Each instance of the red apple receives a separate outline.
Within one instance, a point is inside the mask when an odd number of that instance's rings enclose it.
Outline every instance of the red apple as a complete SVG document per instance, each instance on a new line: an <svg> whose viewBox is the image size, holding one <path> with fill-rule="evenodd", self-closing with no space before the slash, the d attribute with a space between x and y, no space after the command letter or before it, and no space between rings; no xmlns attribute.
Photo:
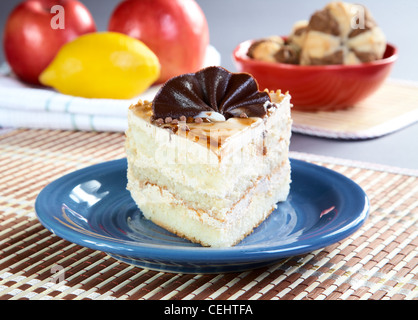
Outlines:
<svg viewBox="0 0 418 320"><path fill-rule="evenodd" d="M157 82L161 83L177 75L197 71L202 67L207 47L209 43L209 31L206 18L202 10L194 0L124 0L115 9L111 16L108 28L109 30L126 34L143 42L156 54L160 61L161 67L161 76Z"/></svg>
<svg viewBox="0 0 418 320"><path fill-rule="evenodd" d="M96 31L96 26L91 14L83 4L75 0L26 0L19 4L11 13L5 25L4 38L4 49L6 58L15 74L23 81L34 84L39 84L38 78L40 74L49 64L53 59L63 44L68 42L83 34ZM52 7L58 5L61 7Z"/></svg>

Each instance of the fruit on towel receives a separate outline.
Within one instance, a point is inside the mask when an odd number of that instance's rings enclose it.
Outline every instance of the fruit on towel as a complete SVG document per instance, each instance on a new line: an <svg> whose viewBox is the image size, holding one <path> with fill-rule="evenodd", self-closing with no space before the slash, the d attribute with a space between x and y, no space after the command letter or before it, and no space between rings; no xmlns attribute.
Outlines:
<svg viewBox="0 0 418 320"><path fill-rule="evenodd" d="M38 79L40 74L49 64L53 59L63 44L71 41L81 35L96 31L96 26L92 16L88 9L81 2L74 0L28 0L22 2L12 11L7 20L5 25L3 41L5 56L10 66L16 75L23 81L34 84L39 84Z"/></svg>
<svg viewBox="0 0 418 320"><path fill-rule="evenodd" d="M202 10L195 0L126 0L120 2L112 14L109 23L108 30L123 33L142 41L158 56L161 64L161 75L158 81L160 83L164 82L173 77L181 74L195 72L202 68L209 42L209 31L206 18Z"/></svg>
<svg viewBox="0 0 418 320"><path fill-rule="evenodd" d="M52 87L64 94L89 98L131 99L148 89L158 78L160 74L160 65L157 56L142 42L126 35L113 32L97 32L84 35L63 46L53 61L40 76L40 83Z"/></svg>

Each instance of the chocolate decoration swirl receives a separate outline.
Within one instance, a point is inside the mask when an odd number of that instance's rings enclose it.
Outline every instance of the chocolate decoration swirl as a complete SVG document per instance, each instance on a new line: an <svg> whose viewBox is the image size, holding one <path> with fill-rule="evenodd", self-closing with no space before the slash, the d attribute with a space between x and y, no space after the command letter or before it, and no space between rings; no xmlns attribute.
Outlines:
<svg viewBox="0 0 418 320"><path fill-rule="evenodd" d="M242 73L232 73L221 67L209 67L194 73L186 74L175 77L169 80L164 84L155 97L152 106L155 119L170 117L174 119L178 119L182 116L189 117L194 117L203 111L214 111L224 115L225 119L233 117L239 117L243 114L249 117L264 117L266 114L265 102L271 101L268 93L259 91L257 82L250 74Z"/></svg>

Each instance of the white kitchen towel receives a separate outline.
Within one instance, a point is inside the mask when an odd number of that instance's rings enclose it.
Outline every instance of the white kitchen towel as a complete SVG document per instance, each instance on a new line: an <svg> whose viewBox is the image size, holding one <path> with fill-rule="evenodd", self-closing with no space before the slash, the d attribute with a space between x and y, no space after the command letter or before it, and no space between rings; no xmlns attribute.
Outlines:
<svg viewBox="0 0 418 320"><path fill-rule="evenodd" d="M50 89L26 85L15 78L7 66L3 65L0 71L0 127L7 128L38 128L72 130L103 131L125 131L127 127L127 115L128 107L139 100L152 100L160 86L153 86L135 99L127 100L103 99L90 99L65 95ZM204 66L220 65L221 61L220 54L213 46L209 46Z"/></svg>

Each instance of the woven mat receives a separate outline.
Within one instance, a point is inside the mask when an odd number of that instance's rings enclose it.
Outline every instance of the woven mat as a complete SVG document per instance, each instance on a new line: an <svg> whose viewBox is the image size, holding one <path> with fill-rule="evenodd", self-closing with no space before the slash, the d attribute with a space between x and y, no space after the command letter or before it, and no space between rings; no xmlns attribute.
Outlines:
<svg viewBox="0 0 418 320"><path fill-rule="evenodd" d="M56 178L82 167L124 156L123 134L38 130L14 130L0 135L0 299L99 299L146 300L195 299L199 300L252 299L272 300L277 299L395 299L418 300L417 222L418 218L418 175L414 172L355 164L335 159L314 157L308 154L293 153L292 156L322 165L344 174L361 185L371 200L371 214L364 226L350 237L332 245L305 255L292 257L279 261L275 265L245 272L221 274L176 274L153 271L132 266L118 261L101 252L79 246L53 235L38 222L34 213L34 201L41 189Z"/></svg>
<svg viewBox="0 0 418 320"><path fill-rule="evenodd" d="M377 92L367 99L352 108L344 110L329 112L304 112L292 110L292 116L294 123L292 130L295 132L321 137L341 139L367 139L379 137L388 134L406 127L418 121L418 85L414 83L409 83L393 80L384 84Z"/></svg>

